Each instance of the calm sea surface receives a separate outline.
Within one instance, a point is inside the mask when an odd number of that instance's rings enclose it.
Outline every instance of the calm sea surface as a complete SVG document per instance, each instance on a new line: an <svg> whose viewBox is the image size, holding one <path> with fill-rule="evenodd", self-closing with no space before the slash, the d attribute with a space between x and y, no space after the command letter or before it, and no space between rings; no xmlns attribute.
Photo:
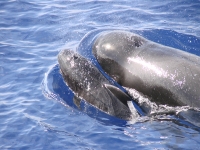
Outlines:
<svg viewBox="0 0 200 150"><path fill-rule="evenodd" d="M163 116L163 119L149 118L145 121L139 121L134 124L126 124L126 122L105 115L92 108L86 112L75 109L72 103L72 93L64 83L60 74L57 59L58 52L66 47L75 51L84 35L94 30L115 29L127 30L138 33L148 39L165 45L183 50L200 56L200 0L171 0L165 1L155 0L131 0L117 1L111 0L91 1L87 0L83 1L67 0L1 0L0 5L0 149L18 149L22 150L31 149L68 149L72 150L76 149L120 149L118 150L133 149L200 149L200 124L194 125L186 120L177 118L173 116ZM65 94L60 95L61 92Z"/></svg>

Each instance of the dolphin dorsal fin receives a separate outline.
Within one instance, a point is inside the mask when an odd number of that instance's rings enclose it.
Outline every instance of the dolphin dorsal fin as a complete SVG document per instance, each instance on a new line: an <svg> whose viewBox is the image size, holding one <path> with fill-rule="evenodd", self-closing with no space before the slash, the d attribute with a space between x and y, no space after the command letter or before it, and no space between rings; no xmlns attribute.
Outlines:
<svg viewBox="0 0 200 150"><path fill-rule="evenodd" d="M105 84L105 87L114 95L125 105L128 106L127 103L127 101L131 101L131 97L127 95L127 94L120 89L115 86L107 84Z"/></svg>
<svg viewBox="0 0 200 150"><path fill-rule="evenodd" d="M110 92L119 100L125 105L127 106L132 114L132 118L137 118L139 115L137 111L132 102L132 98L123 91L115 86L111 85L105 84L106 90L107 88L109 92Z"/></svg>
<svg viewBox="0 0 200 150"><path fill-rule="evenodd" d="M133 101L127 101L128 106L132 114L133 118L135 118L139 117L139 115L136 110L132 102Z"/></svg>

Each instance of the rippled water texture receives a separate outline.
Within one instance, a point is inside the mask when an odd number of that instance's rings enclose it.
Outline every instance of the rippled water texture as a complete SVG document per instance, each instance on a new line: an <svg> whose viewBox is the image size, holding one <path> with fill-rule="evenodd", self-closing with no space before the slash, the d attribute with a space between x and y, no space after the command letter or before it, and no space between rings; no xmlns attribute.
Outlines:
<svg viewBox="0 0 200 150"><path fill-rule="evenodd" d="M200 30L199 26L200 18L200 0L160 1L147 0L141 1L116 1L112 0L104 1L65 1L59 0L45 1L5 0L0 2L0 128L0 149L157 149L198 149L200 145L200 131L198 126L194 127L186 122L182 123L185 120L172 119L164 115L162 120L153 118L147 121L143 121L130 125L124 125L123 121L113 119L114 123L97 116L91 115L95 110L88 111L87 113L77 110L61 98L56 95L56 89L63 89L69 102L73 98L71 92L63 83L57 64L57 55L60 50L64 48L75 50L84 35L93 30L98 29L116 29L129 30L137 33L153 41L189 52L200 56ZM43 80L48 76L48 83L44 85L48 87L49 91L44 91Z"/></svg>

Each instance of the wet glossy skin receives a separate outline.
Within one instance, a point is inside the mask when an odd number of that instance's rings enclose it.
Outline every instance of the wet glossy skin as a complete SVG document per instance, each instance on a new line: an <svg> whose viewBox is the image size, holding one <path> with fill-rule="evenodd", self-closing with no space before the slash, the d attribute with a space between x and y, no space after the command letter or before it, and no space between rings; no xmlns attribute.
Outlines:
<svg viewBox="0 0 200 150"><path fill-rule="evenodd" d="M64 50L59 53L58 58L59 65L62 73L62 75L67 85L70 87L77 97L82 98L94 106L110 115L126 120L130 120L132 119L132 115L127 105L127 100L130 100L130 97L117 88L112 86L109 82L99 71L96 67L91 64L88 60L76 53L72 51L68 50Z"/></svg>
<svg viewBox="0 0 200 150"><path fill-rule="evenodd" d="M104 70L112 77L122 86L135 89L143 94L147 96L153 101L159 104L166 104L172 106L177 106L188 105L192 107L200 107L200 59L198 56L176 49L158 44L148 40L138 35L129 32L117 31L113 31L109 32L104 32L98 37L94 43L93 48L93 53Z"/></svg>

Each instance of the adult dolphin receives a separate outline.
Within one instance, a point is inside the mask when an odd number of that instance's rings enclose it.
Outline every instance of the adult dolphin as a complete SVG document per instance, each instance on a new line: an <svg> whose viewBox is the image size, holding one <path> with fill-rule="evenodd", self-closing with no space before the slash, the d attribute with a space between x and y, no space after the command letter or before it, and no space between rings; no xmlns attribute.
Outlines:
<svg viewBox="0 0 200 150"><path fill-rule="evenodd" d="M185 105L193 107L200 107L200 57L180 50L162 45L148 40L136 34L130 32L122 31L105 31L98 36L94 42L93 49L93 53L104 70L121 85L125 87L134 89L145 95L158 104L166 104L170 106L183 106Z"/></svg>
<svg viewBox="0 0 200 150"><path fill-rule="evenodd" d="M124 92L122 91L118 88L109 83L109 82L99 71L96 67L85 58L80 55L79 54L72 51L65 49L67 50L62 50L58 55L58 60L62 76L63 76L64 80L66 83L72 90L75 94L74 103L77 107L80 107L80 100L83 99L85 100L92 105L104 112L110 115L120 118L120 119L129 120L136 119L134 118L139 116L136 110L131 102L131 97Z"/></svg>

